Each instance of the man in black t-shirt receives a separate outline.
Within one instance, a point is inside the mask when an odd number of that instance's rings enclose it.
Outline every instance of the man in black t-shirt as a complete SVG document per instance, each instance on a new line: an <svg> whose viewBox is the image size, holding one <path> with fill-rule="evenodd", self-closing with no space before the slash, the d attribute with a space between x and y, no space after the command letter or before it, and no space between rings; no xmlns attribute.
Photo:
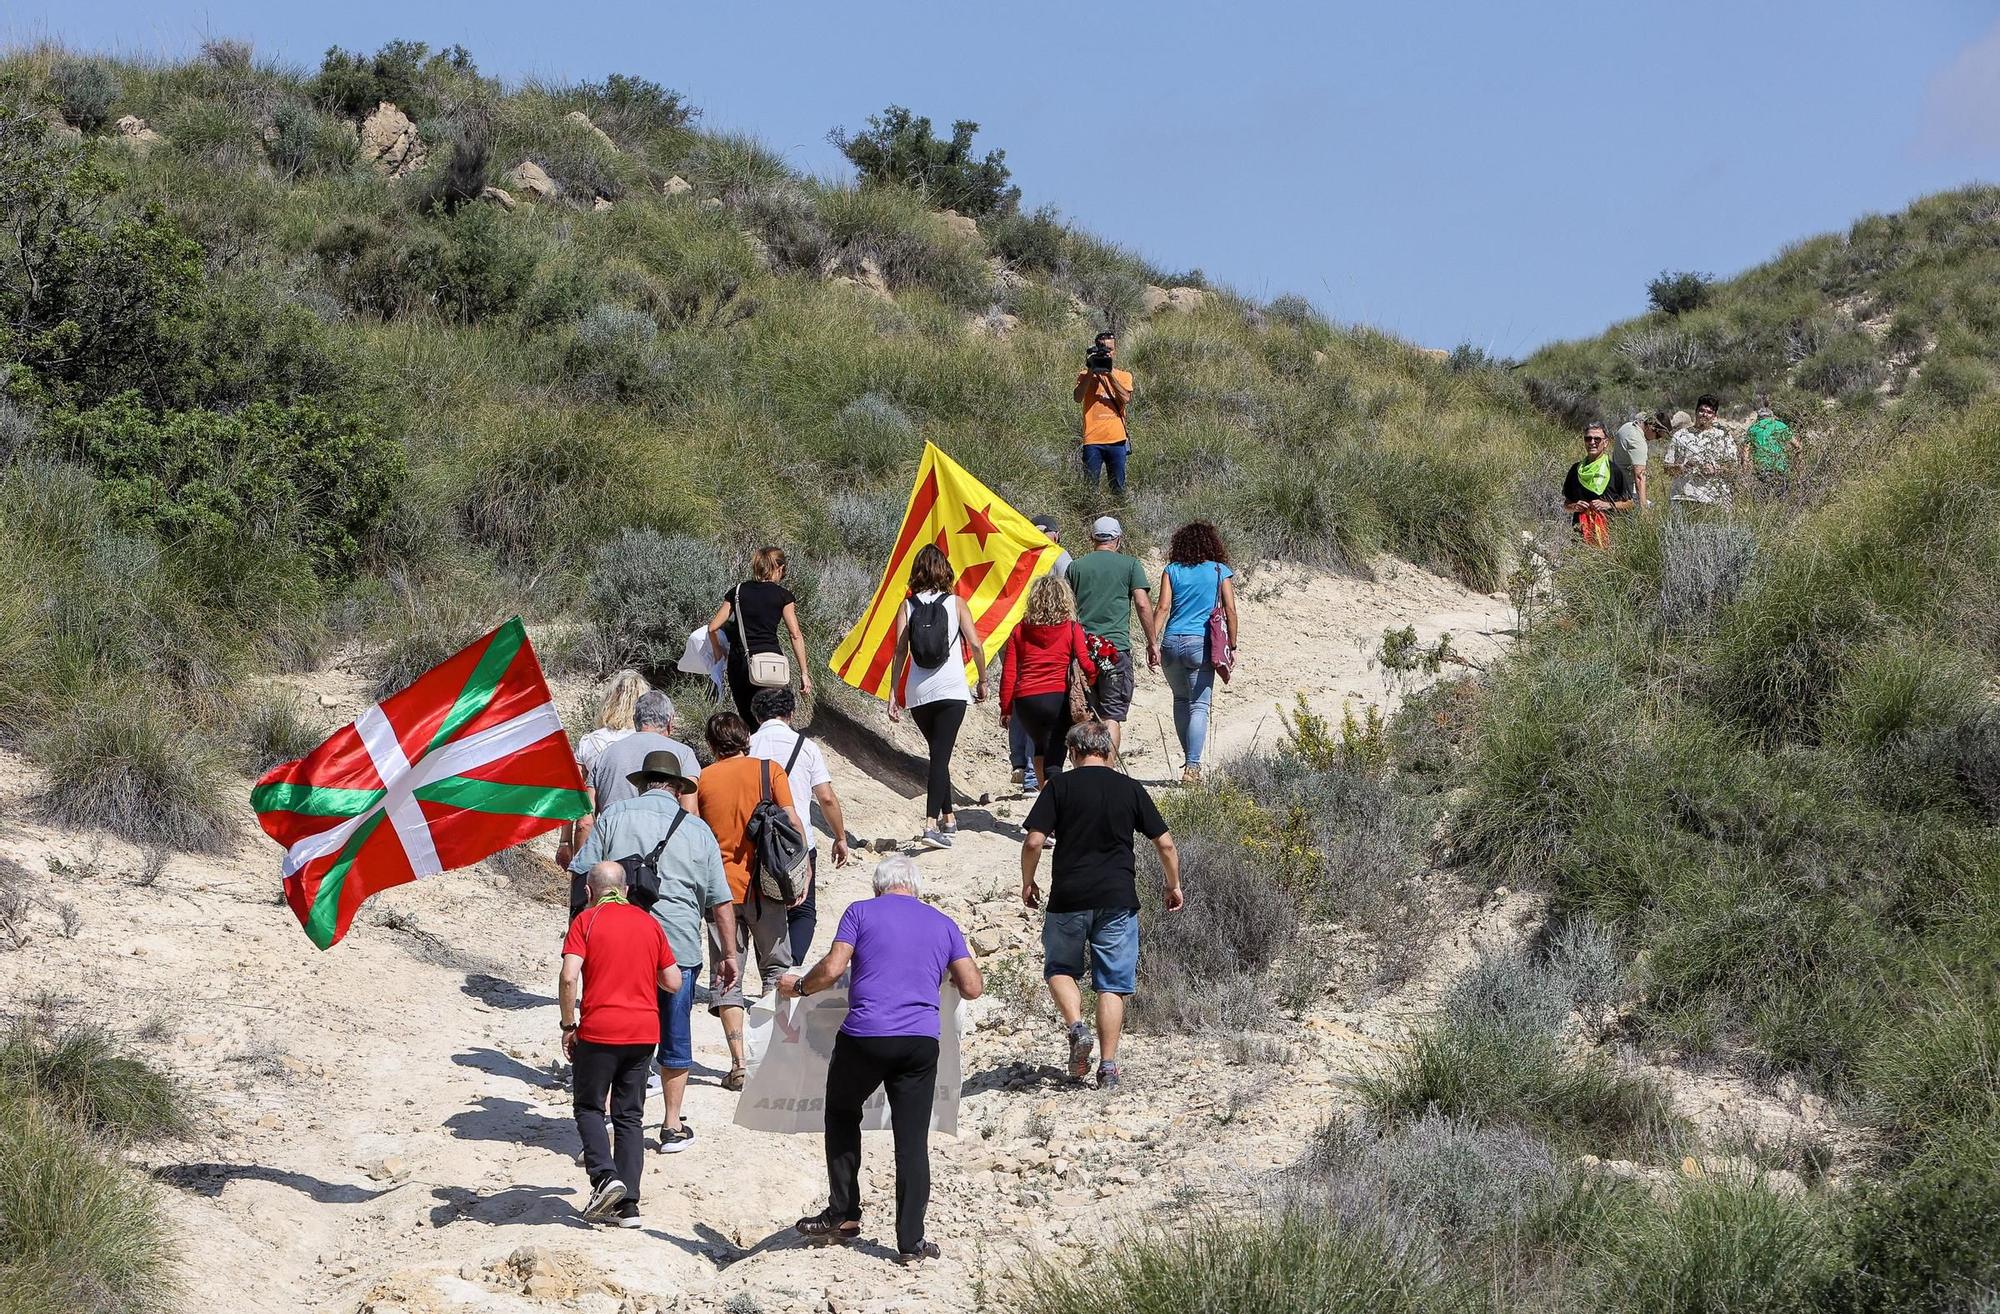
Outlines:
<svg viewBox="0 0 2000 1314"><path fill-rule="evenodd" d="M1022 899L1030 909L1041 903L1036 879L1040 856L1051 835L1059 838L1043 932L1044 975L1065 1026L1070 1076L1079 1081L1088 1074L1093 1043L1091 1028L1082 1020L1079 984L1087 949L1097 1001L1096 1043L1101 1046L1098 1087L1115 1091L1120 1078L1117 1054L1126 998L1135 991L1139 943L1135 833L1144 833L1157 846L1163 873L1163 907L1170 913L1182 907L1178 853L1166 824L1144 786L1108 765L1114 747L1106 725L1092 720L1071 728L1065 740L1074 769L1059 775L1044 788L1026 818L1022 858Z"/></svg>

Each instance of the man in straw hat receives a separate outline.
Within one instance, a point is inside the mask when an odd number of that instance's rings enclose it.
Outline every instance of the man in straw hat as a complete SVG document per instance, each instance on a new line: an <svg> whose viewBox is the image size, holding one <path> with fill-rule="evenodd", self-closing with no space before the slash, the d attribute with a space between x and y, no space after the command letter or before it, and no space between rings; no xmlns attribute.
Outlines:
<svg viewBox="0 0 2000 1314"><path fill-rule="evenodd" d="M647 909L664 932L683 973L678 990L659 993L659 1036L657 1057L665 1107L660 1136L660 1150L671 1154L687 1148L694 1136L680 1116L692 1058L691 1021L696 979L704 956L704 921L712 914L723 944L735 943L734 910L717 840L708 825L682 807L681 798L697 789L675 750L650 751L627 779L637 795L606 807L569 868L579 876L604 860L618 862L637 878L631 900ZM724 990L734 981L738 964L731 958L716 965L717 982ZM652 887L640 870L650 860Z"/></svg>

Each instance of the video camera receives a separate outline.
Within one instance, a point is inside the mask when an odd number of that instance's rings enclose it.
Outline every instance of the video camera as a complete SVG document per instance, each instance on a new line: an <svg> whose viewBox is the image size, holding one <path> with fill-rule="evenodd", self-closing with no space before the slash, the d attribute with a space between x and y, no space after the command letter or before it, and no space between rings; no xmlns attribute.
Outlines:
<svg viewBox="0 0 2000 1314"><path fill-rule="evenodd" d="M1099 374L1109 374L1113 367L1113 359L1111 354L1102 344L1094 343L1086 352L1085 367L1088 372Z"/></svg>

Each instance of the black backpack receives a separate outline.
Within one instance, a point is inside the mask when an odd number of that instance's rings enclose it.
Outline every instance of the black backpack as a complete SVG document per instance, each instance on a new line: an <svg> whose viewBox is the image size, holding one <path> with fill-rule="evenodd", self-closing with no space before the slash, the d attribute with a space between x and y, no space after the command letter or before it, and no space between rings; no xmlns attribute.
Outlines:
<svg viewBox="0 0 2000 1314"><path fill-rule="evenodd" d="M913 594L910 599L910 613L906 628L910 657L915 665L926 668L941 668L951 656L951 627L948 609L954 597L950 594L941 595L928 602L920 600Z"/></svg>
<svg viewBox="0 0 2000 1314"><path fill-rule="evenodd" d="M684 809L676 815L663 839L649 853L624 857L618 860L626 873L628 901L642 910L650 910L658 900L661 892L657 863L659 858L688 814ZM570 904L572 921L588 903L587 873L572 875Z"/></svg>
<svg viewBox="0 0 2000 1314"><path fill-rule="evenodd" d="M755 888L761 896L788 906L803 892L810 870L814 846L793 822L789 812L774 801L771 784L771 762L763 759L760 763L761 797L748 820L746 831L754 850L756 874Z"/></svg>

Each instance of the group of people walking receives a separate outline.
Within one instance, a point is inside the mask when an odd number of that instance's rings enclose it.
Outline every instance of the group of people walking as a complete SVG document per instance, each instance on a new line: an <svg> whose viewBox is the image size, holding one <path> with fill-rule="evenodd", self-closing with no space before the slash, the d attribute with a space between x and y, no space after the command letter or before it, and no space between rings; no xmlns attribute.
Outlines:
<svg viewBox="0 0 2000 1314"><path fill-rule="evenodd" d="M1694 413L1637 412L1617 430L1615 442L1603 421L1593 420L1583 426L1584 457L1567 470L1561 500L1580 537L1595 547L1608 544L1610 516L1635 509L1651 510L1650 456L1653 445L1664 442L1662 466L1670 481L1668 504L1677 516L1723 513L1731 509L1753 481L1766 492L1780 492L1791 476L1791 464L1802 448L1797 435L1767 406L1761 406L1739 439L1720 418L1720 401L1711 394L1698 397Z"/></svg>
<svg viewBox="0 0 2000 1314"><path fill-rule="evenodd" d="M559 1005L593 1219L638 1228L648 1088L660 1090L659 1152L684 1152L696 1138L683 1109L693 1059L692 1014L704 962L710 1012L720 1020L731 1063L719 1085L741 1091L747 1076L743 1012L753 997L808 998L846 979L849 1005L828 1071L825 1107L829 1205L795 1225L814 1242L851 1240L860 1229L858 1178L862 1106L885 1088L895 1136L898 1255L911 1264L939 1254L924 1230L929 1192L928 1138L941 1036L940 985L976 999L984 985L961 928L924 902L916 861L900 852L877 864L872 896L845 909L826 955L807 969L819 889L815 802L830 834L835 867L851 859L841 804L822 752L791 725L798 697L755 661L789 627L799 667L806 665L780 550L757 553L752 579L729 593L710 628L739 627L728 649L728 686L751 715L719 710L701 727L709 764L678 738L672 699L630 671L612 678L597 725L577 743L594 814L564 830L557 856L572 874L571 922L563 946ZM1059 1061L1069 1078L1117 1091L1125 1001L1137 988L1139 957L1138 837L1156 846L1166 912L1183 906L1178 853L1151 793L1117 767L1120 727L1131 707L1136 637L1172 687L1187 780L1200 777L1214 677L1232 668L1237 631L1232 571L1215 527L1196 521L1174 534L1153 607L1153 587L1113 517L1092 523L1092 550L1038 581L996 672L1002 723L1023 742L1036 789L1020 843L1021 900L1044 911L1044 978L1060 1024ZM950 847L956 826L949 762L967 709L992 697L995 681L945 555L929 546L915 556L896 630L890 718L908 713L930 745L924 840L930 848ZM811 875L785 904L767 895L759 833L776 811L813 844ZM1085 977L1096 992L1095 1018L1082 1015ZM1045 899L1039 875L1043 853L1054 853ZM745 987L752 959L759 977L755 997Z"/></svg>

